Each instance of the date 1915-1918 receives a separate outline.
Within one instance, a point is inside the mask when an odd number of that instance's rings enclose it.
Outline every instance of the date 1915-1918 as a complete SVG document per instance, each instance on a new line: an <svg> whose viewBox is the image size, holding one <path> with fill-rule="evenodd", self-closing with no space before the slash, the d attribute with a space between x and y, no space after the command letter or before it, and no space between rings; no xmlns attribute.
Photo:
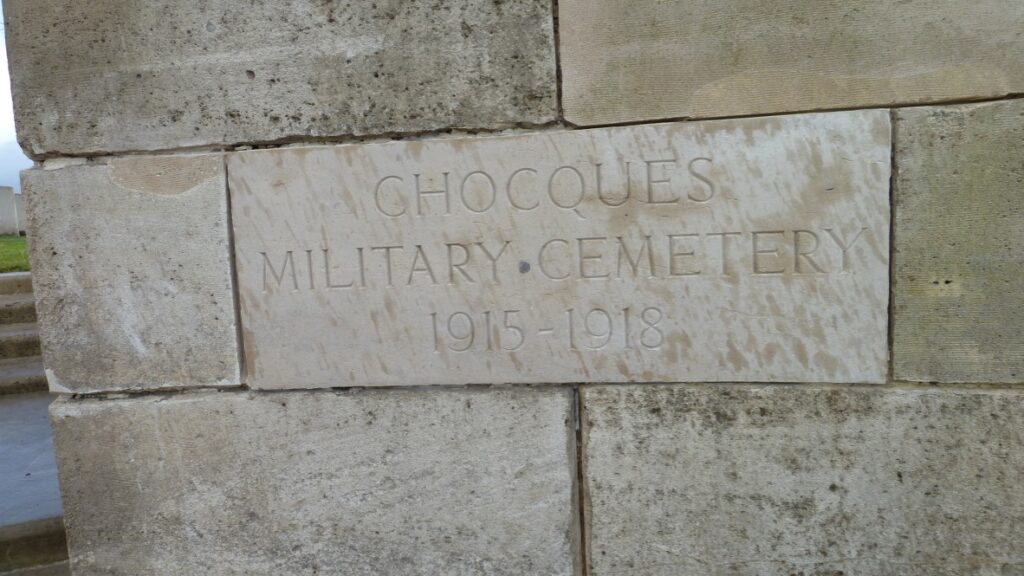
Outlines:
<svg viewBox="0 0 1024 576"><path fill-rule="evenodd" d="M521 310L486 311L479 313L458 311L444 316L434 312L429 315L435 353L440 353L446 349L454 352L483 351L499 351L514 352L521 349L533 335L561 340L572 350L601 350L610 345L621 344L623 349L658 350L665 341L661 324L666 319L661 309L656 307L636 308L627 307L612 311L594 307L587 312L567 307L559 318L535 328L523 322Z"/></svg>

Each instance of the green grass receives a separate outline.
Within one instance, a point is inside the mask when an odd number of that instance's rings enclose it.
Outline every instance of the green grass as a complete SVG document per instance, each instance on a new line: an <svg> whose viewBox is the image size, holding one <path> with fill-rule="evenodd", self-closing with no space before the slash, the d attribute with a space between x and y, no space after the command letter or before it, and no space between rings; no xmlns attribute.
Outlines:
<svg viewBox="0 0 1024 576"><path fill-rule="evenodd" d="M26 238L24 236L0 235L0 273L22 271L29 271L29 264L27 252Z"/></svg>

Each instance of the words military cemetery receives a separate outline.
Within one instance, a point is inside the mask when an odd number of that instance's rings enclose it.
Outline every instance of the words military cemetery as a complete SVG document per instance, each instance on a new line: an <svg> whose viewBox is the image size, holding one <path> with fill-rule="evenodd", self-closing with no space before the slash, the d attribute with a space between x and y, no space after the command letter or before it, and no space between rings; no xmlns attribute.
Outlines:
<svg viewBox="0 0 1024 576"><path fill-rule="evenodd" d="M229 156L228 169L246 355L254 387L279 387L296 378L319 387L416 383L728 380L767 376L769 380L878 381L884 378L888 257L889 121L884 111L707 123L702 125L666 124L570 132L244 152Z"/></svg>

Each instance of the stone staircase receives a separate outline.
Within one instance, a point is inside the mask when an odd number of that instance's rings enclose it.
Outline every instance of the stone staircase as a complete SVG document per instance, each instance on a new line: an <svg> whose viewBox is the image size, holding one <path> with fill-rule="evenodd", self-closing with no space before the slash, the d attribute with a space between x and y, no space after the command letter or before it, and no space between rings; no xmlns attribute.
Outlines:
<svg viewBox="0 0 1024 576"><path fill-rule="evenodd" d="M7 394L48 390L41 358L35 307L30 274L26 273L0 274L0 395Z"/></svg>
<svg viewBox="0 0 1024 576"><path fill-rule="evenodd" d="M0 576L64 576L68 574L67 556L53 448L47 410L52 397L48 392L42 361L30 273L0 274Z"/></svg>

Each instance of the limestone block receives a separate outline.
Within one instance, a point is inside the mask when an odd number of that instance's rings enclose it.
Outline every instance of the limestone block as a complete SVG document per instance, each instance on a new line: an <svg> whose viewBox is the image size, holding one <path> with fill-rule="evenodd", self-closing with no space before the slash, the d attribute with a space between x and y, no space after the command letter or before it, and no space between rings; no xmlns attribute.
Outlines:
<svg viewBox="0 0 1024 576"><path fill-rule="evenodd" d="M883 382L887 373L890 122L885 110L704 122L389 143L247 151L227 156L248 385L258 388L419 385L423 384L666 381L778 381Z"/></svg>
<svg viewBox="0 0 1024 576"><path fill-rule="evenodd" d="M19 139L29 155L49 153L79 154L272 141L301 137L378 134L451 128L495 128L554 121L557 113L555 57L551 0L408 2L389 0L370 2L221 0L213 3L160 0L127 3L119 0L6 0L4 7Z"/></svg>
<svg viewBox="0 0 1024 576"><path fill-rule="evenodd" d="M814 0L756 1L559 0L559 33L564 113L569 122L588 125L666 118L700 118L934 102L953 99L992 97L1024 91L1024 35L1024 4L1018 0L939 1L923 0Z"/></svg>
<svg viewBox="0 0 1024 576"><path fill-rule="evenodd" d="M902 380L948 382L1024 382L1024 168L1024 101L1017 100L986 104L900 110L896 114L896 140L895 221L893 337L894 377Z"/></svg>
<svg viewBox="0 0 1024 576"><path fill-rule="evenodd" d="M271 393L209 392L108 401L72 400L58 402L52 410L72 565L76 576L108 574L188 575L453 575L574 575L578 516L574 506L575 448L571 391L564 389L471 390L450 388L435 390L374 390Z"/></svg>
<svg viewBox="0 0 1024 576"><path fill-rule="evenodd" d="M217 155L162 157L127 157L102 165L76 165L53 170L29 170L22 173L30 237L30 257L44 359L51 391L83 393L110 390L236 385L240 384L235 306L232 285L223 158Z"/></svg>
<svg viewBox="0 0 1024 576"><path fill-rule="evenodd" d="M715 385L630 385L586 388L582 391L586 535L591 575L676 576L686 574L752 576L855 575L955 576L965 574L1024 574L1024 545L1019 536L1024 520L1024 493L1019 482L1024 470L1024 393L1020 391L893 389Z"/></svg>
<svg viewBox="0 0 1024 576"><path fill-rule="evenodd" d="M17 235L19 232L19 228L17 210L17 199L12 187L6 186L0 186L0 235Z"/></svg>

